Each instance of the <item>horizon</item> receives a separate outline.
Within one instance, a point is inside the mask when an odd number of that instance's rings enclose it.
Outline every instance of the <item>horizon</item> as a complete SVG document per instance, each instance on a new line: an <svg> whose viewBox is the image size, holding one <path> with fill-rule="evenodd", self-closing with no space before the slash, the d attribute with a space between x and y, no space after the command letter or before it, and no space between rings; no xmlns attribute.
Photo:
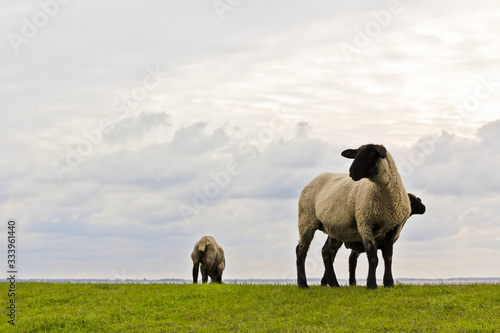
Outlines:
<svg viewBox="0 0 500 333"><path fill-rule="evenodd" d="M174 279L170 278L156 279L122 279L118 278L114 279L95 279L91 278L85 279L70 278L58 279L46 279L33 278L29 279L18 279L17 282L31 282L64 283L68 282L73 283L90 282L101 283L99 282L124 283L179 283L192 284L192 279ZM472 277L463 278L436 278L432 279L398 278L394 278L395 283L407 283L412 284L429 283L433 284L438 283L462 283L466 284L471 283L500 283L500 277L488 277L484 278ZM259 284L270 284L274 283L296 285L296 279L258 279L248 278L246 279L223 279L223 284L236 284L240 283ZM307 278L311 285L319 285L321 281L321 278ZM338 279L341 286L349 286L349 282L348 279ZM356 286L366 286L366 279L358 279L358 282ZM382 285L383 279L377 279L377 284ZM326 286L324 287L335 289L335 287L330 287ZM198 283L201 284L200 280Z"/></svg>

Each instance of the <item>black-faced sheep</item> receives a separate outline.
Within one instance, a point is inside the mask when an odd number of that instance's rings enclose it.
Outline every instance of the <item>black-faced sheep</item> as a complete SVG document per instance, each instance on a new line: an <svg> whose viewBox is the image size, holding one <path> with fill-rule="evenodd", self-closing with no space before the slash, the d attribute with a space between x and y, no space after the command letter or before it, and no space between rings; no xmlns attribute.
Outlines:
<svg viewBox="0 0 500 333"><path fill-rule="evenodd" d="M349 259L349 285L356 285L355 273L357 264L357 260L360 254L365 251L364 247L362 242L346 242L344 246L352 250ZM325 273L321 281L322 286L327 286L326 273L326 265L333 265L334 257L330 248L333 241L329 235L322 249L323 260L325 267ZM411 211L410 216L416 214L421 215L425 213L426 208L422 201L412 193L408 193L411 205ZM377 248L383 249L384 247L385 237L380 237L376 239L377 244ZM401 230L394 236L394 244L399 237Z"/></svg>
<svg viewBox="0 0 500 333"><path fill-rule="evenodd" d="M193 268L192 272L193 278L193 283L197 284L199 268L201 265L202 283L207 283L209 275L211 279L211 282L222 283L222 274L225 267L225 258L223 249L215 240L212 236L203 236L195 245L191 256L193 263Z"/></svg>
<svg viewBox="0 0 500 333"><path fill-rule="evenodd" d="M368 144L356 149L349 149L342 152L343 157L354 159L349 170L349 174L339 174L325 173L321 174L304 187L300 196L298 213L299 217L298 225L300 238L296 249L298 286L307 288L307 280L305 272L305 261L310 244L316 230L320 230L328 234L332 240L332 258L343 242L362 242L368 257L369 267L367 282L367 289L377 289L376 278L376 268L378 264L376 239L385 234L384 251L385 270L384 277L384 286L390 287L394 285L392 274L392 255L394 238L398 230L409 217L411 210L410 201L392 157L383 145ZM338 285L333 266L326 265L326 282L330 285Z"/></svg>

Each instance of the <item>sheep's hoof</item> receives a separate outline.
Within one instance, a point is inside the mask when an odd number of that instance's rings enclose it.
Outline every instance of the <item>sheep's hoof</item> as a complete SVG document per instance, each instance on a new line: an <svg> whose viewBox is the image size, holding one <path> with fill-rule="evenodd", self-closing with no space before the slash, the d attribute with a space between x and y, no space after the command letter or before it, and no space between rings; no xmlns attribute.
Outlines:
<svg viewBox="0 0 500 333"><path fill-rule="evenodd" d="M373 290L377 289L377 285L375 284L373 285L367 285L367 289L372 290Z"/></svg>
<svg viewBox="0 0 500 333"><path fill-rule="evenodd" d="M384 287L385 287L389 288L394 287L394 281L392 280L388 281L384 281Z"/></svg>
<svg viewBox="0 0 500 333"><path fill-rule="evenodd" d="M306 284L305 284L301 284L297 285L300 287L298 288L305 289L309 288L309 287L306 282Z"/></svg>
<svg viewBox="0 0 500 333"><path fill-rule="evenodd" d="M328 282L328 285L331 287L335 287L333 288L340 287L340 285L335 277L334 279Z"/></svg>

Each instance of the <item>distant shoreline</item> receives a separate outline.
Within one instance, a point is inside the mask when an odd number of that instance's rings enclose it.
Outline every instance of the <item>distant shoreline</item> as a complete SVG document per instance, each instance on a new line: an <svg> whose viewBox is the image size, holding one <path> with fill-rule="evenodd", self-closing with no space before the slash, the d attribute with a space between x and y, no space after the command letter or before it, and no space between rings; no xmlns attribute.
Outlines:
<svg viewBox="0 0 500 333"><path fill-rule="evenodd" d="M76 279L46 279L41 278L37 279L20 279L16 282L23 283L35 282L54 283L112 283L149 284L188 284L192 283L192 280L180 279ZM473 284L484 283L491 284L500 283L500 278L482 278L472 277L470 278L448 278L426 279L400 278L395 279L396 283L405 284ZM296 279L226 279L222 281L227 284L281 284L296 284ZM312 278L307 281L312 285L319 285L321 280L320 278ZM348 280L344 279L337 279L341 285L348 285ZM362 279L358 279L358 285L362 286L366 284L366 280ZM378 280L377 283L382 284L382 280Z"/></svg>

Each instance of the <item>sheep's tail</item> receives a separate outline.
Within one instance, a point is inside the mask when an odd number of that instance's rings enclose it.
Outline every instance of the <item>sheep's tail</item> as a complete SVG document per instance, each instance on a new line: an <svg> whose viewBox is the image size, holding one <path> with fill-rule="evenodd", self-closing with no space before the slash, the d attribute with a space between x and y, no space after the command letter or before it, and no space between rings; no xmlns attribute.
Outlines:
<svg viewBox="0 0 500 333"><path fill-rule="evenodd" d="M200 243L198 246L198 251L201 252L205 252L206 248L206 243Z"/></svg>

